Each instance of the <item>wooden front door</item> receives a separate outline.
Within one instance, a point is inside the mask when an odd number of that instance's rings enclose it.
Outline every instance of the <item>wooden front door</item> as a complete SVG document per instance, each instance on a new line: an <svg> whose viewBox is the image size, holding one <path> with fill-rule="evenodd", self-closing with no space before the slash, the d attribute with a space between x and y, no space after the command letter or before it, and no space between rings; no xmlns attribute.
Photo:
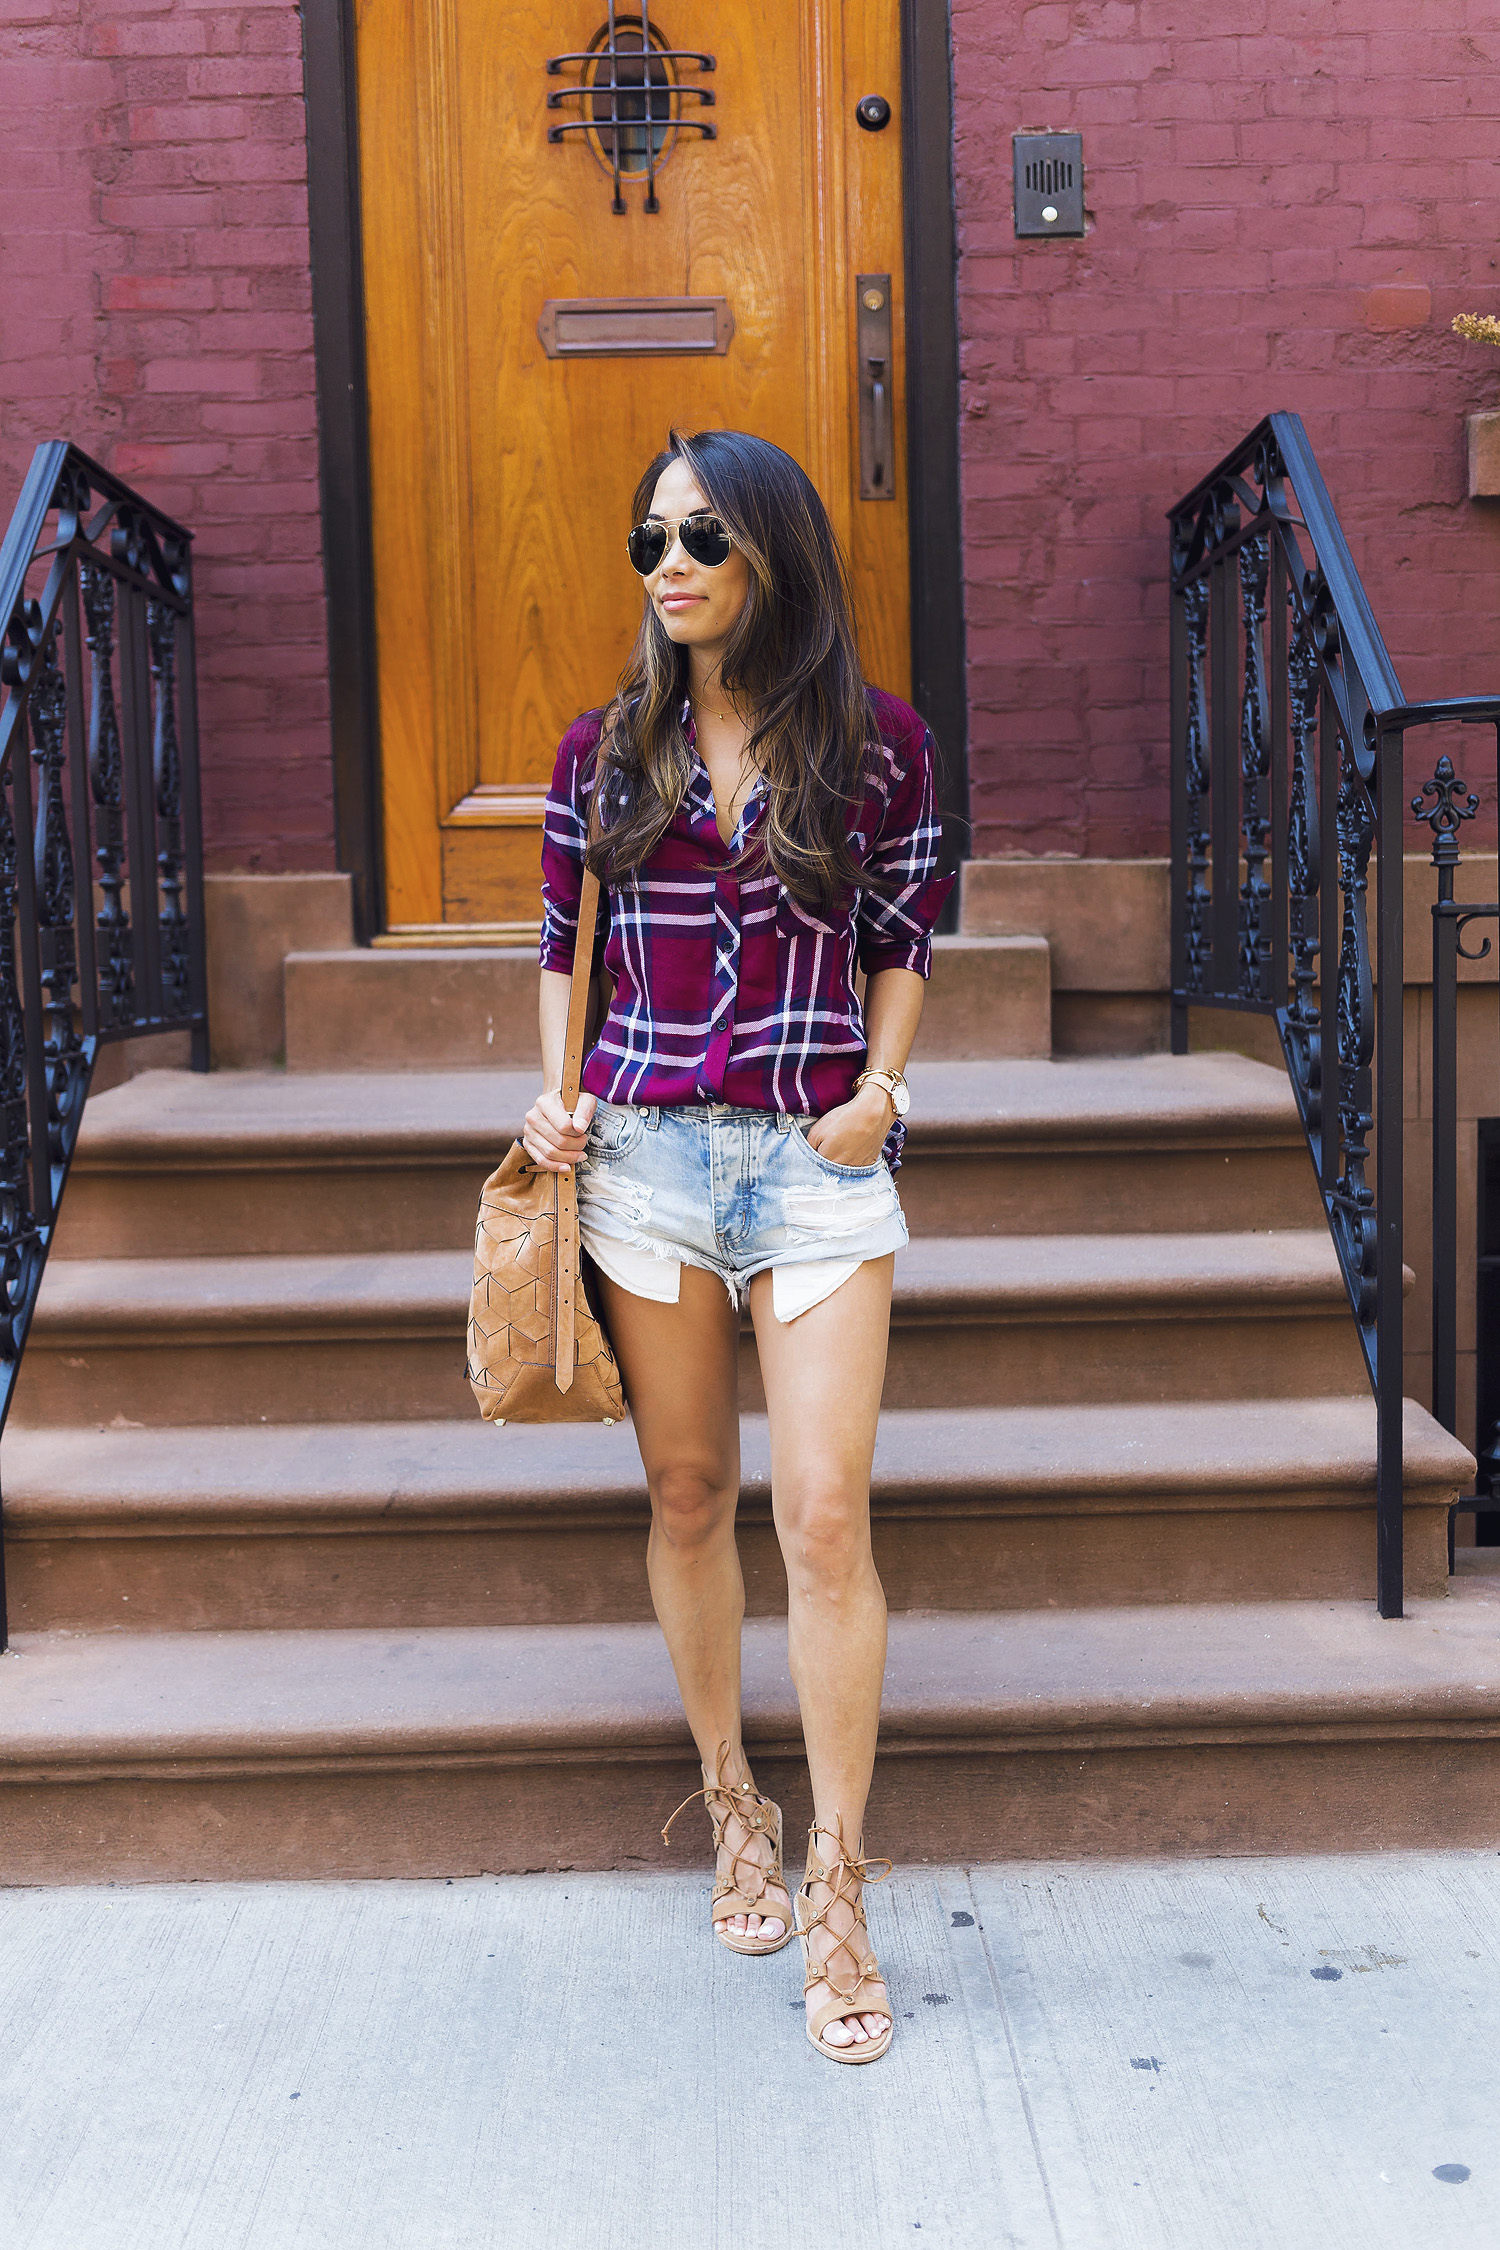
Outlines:
<svg viewBox="0 0 1500 2250"><path fill-rule="evenodd" d="M634 483L671 428L742 427L776 441L800 459L823 494L850 555L868 676L899 694L909 692L909 616L904 444L902 221L897 0L659 0L550 0L358 0L357 42L387 928L396 941L521 938L538 924L541 811L557 743L576 713L607 700L639 620L643 595L623 551ZM862 128L855 107L875 95L891 106L884 129Z"/></svg>

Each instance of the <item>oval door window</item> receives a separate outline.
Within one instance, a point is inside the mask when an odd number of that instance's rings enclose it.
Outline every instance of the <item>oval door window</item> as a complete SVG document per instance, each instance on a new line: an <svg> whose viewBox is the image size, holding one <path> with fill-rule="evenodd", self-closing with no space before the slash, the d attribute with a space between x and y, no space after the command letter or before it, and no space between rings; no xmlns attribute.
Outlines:
<svg viewBox="0 0 1500 2250"><path fill-rule="evenodd" d="M597 160L613 179L613 212L624 215L623 181L645 179L645 211L658 213L655 178L679 133L714 140L717 127L705 118L684 116L684 104L710 109L716 101L712 90L680 82L675 64L710 73L716 66L712 53L676 49L650 25L647 1L642 0L642 16L621 18L612 11L585 51L552 56L545 65L548 76L558 76L571 66L581 66L580 84L548 93L547 111L563 110L576 101L579 111L547 129L548 142L561 145L569 136L584 134Z"/></svg>
<svg viewBox="0 0 1500 2250"><path fill-rule="evenodd" d="M673 123L671 62L663 55L664 42L637 17L618 17L602 25L590 42L584 80L589 89L588 110L594 128L586 137L605 170L624 178L642 178L659 170L669 150Z"/></svg>

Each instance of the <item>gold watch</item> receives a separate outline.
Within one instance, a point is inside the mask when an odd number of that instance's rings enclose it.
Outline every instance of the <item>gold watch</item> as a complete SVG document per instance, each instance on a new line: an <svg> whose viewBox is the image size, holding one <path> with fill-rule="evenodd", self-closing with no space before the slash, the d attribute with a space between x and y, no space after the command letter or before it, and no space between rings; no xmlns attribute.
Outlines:
<svg viewBox="0 0 1500 2250"><path fill-rule="evenodd" d="M856 1093L867 1083L877 1083L887 1094L896 1117L900 1119L906 1116L910 1107L910 1090L902 1073L890 1069L877 1068L864 1070L855 1080L854 1089Z"/></svg>

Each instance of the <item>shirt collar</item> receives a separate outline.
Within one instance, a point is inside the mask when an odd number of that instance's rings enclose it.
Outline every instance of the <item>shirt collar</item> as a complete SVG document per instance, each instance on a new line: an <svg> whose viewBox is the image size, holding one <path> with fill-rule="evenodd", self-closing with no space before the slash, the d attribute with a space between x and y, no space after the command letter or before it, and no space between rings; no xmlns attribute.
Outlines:
<svg viewBox="0 0 1500 2250"><path fill-rule="evenodd" d="M712 785L706 766L697 749L696 730L690 699L685 698L681 708L681 725L693 761L683 807L693 830L710 835L719 852L737 853L742 848L750 830L763 809L765 786L763 777L758 775L744 803L729 846L725 847L718 831Z"/></svg>

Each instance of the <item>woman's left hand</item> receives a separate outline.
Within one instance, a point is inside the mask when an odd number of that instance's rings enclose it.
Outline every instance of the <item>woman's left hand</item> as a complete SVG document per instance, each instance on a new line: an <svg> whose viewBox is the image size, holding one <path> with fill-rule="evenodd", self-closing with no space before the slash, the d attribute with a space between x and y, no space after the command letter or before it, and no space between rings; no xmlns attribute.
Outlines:
<svg viewBox="0 0 1500 2250"><path fill-rule="evenodd" d="M884 1088L873 1084L862 1088L850 1101L823 1114L807 1131L808 1144L828 1161L855 1169L875 1164L895 1113Z"/></svg>

